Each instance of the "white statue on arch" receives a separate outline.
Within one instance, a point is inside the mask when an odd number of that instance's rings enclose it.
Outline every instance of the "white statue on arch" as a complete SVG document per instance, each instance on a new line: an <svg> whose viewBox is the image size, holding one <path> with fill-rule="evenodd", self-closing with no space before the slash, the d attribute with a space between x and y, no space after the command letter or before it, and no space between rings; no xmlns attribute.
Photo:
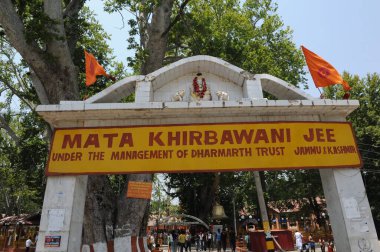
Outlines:
<svg viewBox="0 0 380 252"><path fill-rule="evenodd" d="M223 91L218 91L216 92L216 96L217 96L219 101L229 101L229 96L227 92Z"/></svg>
<svg viewBox="0 0 380 252"><path fill-rule="evenodd" d="M182 90L177 91L172 97L172 101L183 101L183 98L185 94L185 90L182 89Z"/></svg>
<svg viewBox="0 0 380 252"><path fill-rule="evenodd" d="M200 100L206 101L210 101L211 99L211 94L210 89L207 85L205 78L201 75L203 74L199 72L197 75L193 80L192 86L191 95L193 101L202 101Z"/></svg>

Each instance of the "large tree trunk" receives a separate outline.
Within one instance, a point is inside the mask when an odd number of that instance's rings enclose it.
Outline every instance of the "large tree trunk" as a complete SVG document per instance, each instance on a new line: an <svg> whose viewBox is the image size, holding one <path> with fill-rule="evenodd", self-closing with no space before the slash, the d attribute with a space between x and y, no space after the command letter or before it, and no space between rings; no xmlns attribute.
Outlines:
<svg viewBox="0 0 380 252"><path fill-rule="evenodd" d="M127 186L129 181L135 181L148 182L152 181L152 174L132 174L128 176L125 188L119 198L117 206L117 223L115 231L115 237L122 237L131 235L136 236L144 236L147 234L145 233L146 221L144 224L146 217L146 213L149 212L149 208L150 204L149 200L129 198L126 198L126 195L128 187Z"/></svg>
<svg viewBox="0 0 380 252"><path fill-rule="evenodd" d="M89 176L87 187L87 194L85 208L85 215L83 228L84 230L82 244L91 244L97 242L102 242L114 239L114 226L115 212L116 206L115 204L116 198L113 193L109 184L106 176L94 175Z"/></svg>
<svg viewBox="0 0 380 252"><path fill-rule="evenodd" d="M170 20L174 0L163 0L154 9L151 23L148 30L148 40L145 42L148 55L141 67L141 74L147 74L156 70L163 66L163 61L167 47L168 33L165 33L170 25ZM115 232L115 237L122 237L128 235L146 235L145 229L147 224L150 201L141 199L129 199L125 197L125 191L126 193L128 183L126 183L123 193L119 198L118 205L118 210L116 226L120 228L120 232ZM128 176L128 181L141 181L152 182L152 174L132 174ZM140 35L145 36L145 33Z"/></svg>
<svg viewBox="0 0 380 252"><path fill-rule="evenodd" d="M210 213L213 206L215 202L215 200L221 200L216 198L216 196L220 183L220 176L222 176L218 173L214 173L213 179L212 183L205 184L203 188L202 187L203 192L200 196L200 202L199 213L197 217L205 221L208 219Z"/></svg>
<svg viewBox="0 0 380 252"><path fill-rule="evenodd" d="M129 174L124 189L118 200L115 212L116 218L113 223L114 227L114 237L118 238L132 235L137 236L145 236L149 210L150 200L125 198L128 186L128 181L137 181L152 182L152 174ZM173 5L173 0L165 0L160 2L162 4L155 6L147 38L145 33L141 33L142 39L146 48L148 55L143 64L141 70L142 74L146 74L158 69L163 66L162 63L165 55L168 33L164 34L170 24L170 18ZM87 228L84 231L85 241L89 243L104 242L107 240L104 227L104 221L102 218L102 213L98 212L100 208L92 205L94 204L93 198L89 196L86 201L86 210L92 207L94 213L90 215L85 215L85 223ZM93 190L90 186L91 182L94 178L90 175L88 190L89 194ZM97 230L98 234L86 234L90 230Z"/></svg>

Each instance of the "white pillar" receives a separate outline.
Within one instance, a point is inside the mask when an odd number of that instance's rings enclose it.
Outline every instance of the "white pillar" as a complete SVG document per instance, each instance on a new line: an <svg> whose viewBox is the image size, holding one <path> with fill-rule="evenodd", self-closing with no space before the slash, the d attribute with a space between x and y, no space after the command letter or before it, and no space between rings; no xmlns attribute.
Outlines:
<svg viewBox="0 0 380 252"><path fill-rule="evenodd" d="M153 93L152 82L140 81L136 83L135 100L136 103L145 102L149 102L153 100Z"/></svg>
<svg viewBox="0 0 380 252"><path fill-rule="evenodd" d="M252 79L247 79L244 81L243 88L243 97L245 98L258 99L262 99L263 97L263 93L261 83L261 79L257 79L259 78L251 80Z"/></svg>
<svg viewBox="0 0 380 252"><path fill-rule="evenodd" d="M64 252L81 251L81 246L84 208L85 202L88 176L52 176L48 177L41 217L40 227L36 251L39 252L55 251ZM59 247L49 247L49 245L45 244L45 238L53 237L51 236L60 237L60 242Z"/></svg>
<svg viewBox="0 0 380 252"><path fill-rule="evenodd" d="M342 169L334 168L332 169L320 169L320 174L325 197L327 208L336 246L338 252L342 251L347 252L375 252L380 251L380 247L370 207L364 185L361 174L360 169L356 168L348 168ZM322 116L321 121L346 121L345 115L340 116Z"/></svg>
<svg viewBox="0 0 380 252"><path fill-rule="evenodd" d="M255 182L257 193L258 201L260 209L260 213L263 225L263 228L265 232L269 232L270 230L270 224L268 216L267 209L263 193L262 185L261 180L259 173L259 171L253 171ZM260 79L247 79L244 81L243 88L243 95L245 98L258 99L263 99L263 94L262 90L261 81Z"/></svg>
<svg viewBox="0 0 380 252"><path fill-rule="evenodd" d="M325 194L328 212L334 236L334 241L336 245L337 251L352 252L373 251L371 252L380 251L378 239L374 224L370 207L364 185L361 174L359 169L320 169L320 173Z"/></svg>

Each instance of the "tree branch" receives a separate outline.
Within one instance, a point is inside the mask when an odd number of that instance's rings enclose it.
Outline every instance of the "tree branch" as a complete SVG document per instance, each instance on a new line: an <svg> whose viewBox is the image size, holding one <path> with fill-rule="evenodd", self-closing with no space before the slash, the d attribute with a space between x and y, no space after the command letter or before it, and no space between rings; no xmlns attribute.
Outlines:
<svg viewBox="0 0 380 252"><path fill-rule="evenodd" d="M83 6L85 1L83 0L71 0L69 4L66 7L63 13L63 18L69 17L73 17L77 15Z"/></svg>
<svg viewBox="0 0 380 252"><path fill-rule="evenodd" d="M78 29L76 26L78 25L77 18L78 20L79 12L83 6L85 1L83 0L71 0L67 6L66 7L63 13L63 17L66 21L65 23L67 34L67 42L70 52L71 56L73 57L78 39L79 39L79 35L77 31Z"/></svg>
<svg viewBox="0 0 380 252"><path fill-rule="evenodd" d="M51 92L58 96L54 100L54 102L58 102L60 100L66 99L70 100L78 98L79 91L78 82L78 70L72 60L71 53L68 44L65 27L64 25L61 1L53 0L44 0L44 12L53 22L46 25L46 29L52 35L51 39L47 42L46 47L47 52L54 57L54 66L46 69L52 70L56 72L57 78L51 83L46 83L47 79L51 78L48 76L41 77L40 73L34 69L38 77L43 84L49 96L51 102L50 93ZM56 89L62 91L57 94ZM53 82L55 86L52 86Z"/></svg>
<svg viewBox="0 0 380 252"><path fill-rule="evenodd" d="M178 13L174 19L169 25L167 29L166 29L162 35L163 38L170 30L180 19L183 13L183 11L186 6L190 0L185 0L181 5Z"/></svg>
<svg viewBox="0 0 380 252"><path fill-rule="evenodd" d="M162 36L165 31L169 27L170 23L170 19L174 2L174 0L163 0L155 6L153 12L150 26L148 30L149 38L147 42L146 48L147 57L145 57L145 61L141 67L141 73L146 74L150 73L162 67L163 61L166 51L167 46L168 34Z"/></svg>
<svg viewBox="0 0 380 252"><path fill-rule="evenodd" d="M140 45L144 48L146 48L147 44L147 42L149 39L149 22L148 24L149 17L149 13L144 10L145 11L143 11L136 13L136 20L137 20L140 37ZM144 0L139 4L143 5L146 4L146 1Z"/></svg>
<svg viewBox="0 0 380 252"><path fill-rule="evenodd" d="M6 130L8 134L11 138L16 144L18 147L19 145L20 139L18 138L16 134L9 126L7 122L3 116L3 115L0 114L0 127Z"/></svg>
<svg viewBox="0 0 380 252"><path fill-rule="evenodd" d="M31 68L35 72L45 89L50 103L57 103L61 100L70 100L77 99L79 94L78 81L78 70L73 63L68 45L63 22L61 1L49 0L44 0L44 10L47 15L53 22L48 22L46 29L50 36L50 40L46 45L46 52L40 49L35 41L27 41L25 35L25 30L22 21L15 11L15 7L10 0L0 0L0 24L4 30L10 44L16 49Z"/></svg>
<svg viewBox="0 0 380 252"><path fill-rule="evenodd" d="M184 58L183 56L168 56L164 58L164 63L165 65L168 64L175 62Z"/></svg>
<svg viewBox="0 0 380 252"><path fill-rule="evenodd" d="M25 58L26 55L31 61L38 62L43 62L42 56L41 58L42 51L35 42L28 43L26 40L24 27L22 22L15 10L14 6L10 0L2 0L0 3L0 23L6 34L11 45Z"/></svg>
<svg viewBox="0 0 380 252"><path fill-rule="evenodd" d="M53 22L47 25L46 27L48 31L53 37L47 42L47 52L52 55L56 57L61 66L65 66L71 63L71 55L69 52L68 44L67 43L62 11L61 1L53 0L44 0L44 12Z"/></svg>
<svg viewBox="0 0 380 252"><path fill-rule="evenodd" d="M117 11L119 14L122 20L122 27L119 28L120 30L124 28L125 26L124 17L120 10L117 10Z"/></svg>
<svg viewBox="0 0 380 252"><path fill-rule="evenodd" d="M33 83L34 89L35 87L36 92L41 104L44 105L49 104L49 100L45 89L40 80L36 74L33 70L31 70L29 76Z"/></svg>
<svg viewBox="0 0 380 252"><path fill-rule="evenodd" d="M35 41L26 41L25 32L24 26L20 18L16 12L11 0L2 0L0 3L0 24L4 30L8 40L12 47L16 49L34 71L38 72L40 76L47 76L50 78L54 79L54 75L53 77L52 74L46 73L46 69L49 69L51 64L47 63L46 57L43 57L44 52L40 49Z"/></svg>
<svg viewBox="0 0 380 252"><path fill-rule="evenodd" d="M32 110L34 110L33 105L32 105L27 101L23 98L19 91L14 88L10 84L3 80L1 81L5 84L4 85L8 87L14 95L15 95Z"/></svg>

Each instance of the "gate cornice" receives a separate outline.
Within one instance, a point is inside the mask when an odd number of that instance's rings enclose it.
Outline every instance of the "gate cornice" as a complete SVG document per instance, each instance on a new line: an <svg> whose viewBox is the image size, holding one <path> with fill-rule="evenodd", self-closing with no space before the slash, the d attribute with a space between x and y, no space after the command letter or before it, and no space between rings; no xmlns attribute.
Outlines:
<svg viewBox="0 0 380 252"><path fill-rule="evenodd" d="M345 117L357 108L360 103L356 100L264 100L240 101L212 101L190 102L158 102L136 103L106 103L88 104L84 102L72 101L74 102L65 101L58 105L41 105L37 107L37 112L54 127L78 127L82 123L89 121L96 122L111 120L114 122L109 125L131 125L128 123L131 119L152 120L157 120L158 125L161 119L166 118L173 118L174 122L178 123L178 119L187 118L188 120L200 118L209 118L211 122L217 122L219 117L233 117L236 121L241 117L240 121L254 121L256 116L263 116L269 121L271 117L276 117L280 120L287 120L285 116L316 116L315 120L319 121L318 116L336 116ZM103 122L100 126L106 126Z"/></svg>

